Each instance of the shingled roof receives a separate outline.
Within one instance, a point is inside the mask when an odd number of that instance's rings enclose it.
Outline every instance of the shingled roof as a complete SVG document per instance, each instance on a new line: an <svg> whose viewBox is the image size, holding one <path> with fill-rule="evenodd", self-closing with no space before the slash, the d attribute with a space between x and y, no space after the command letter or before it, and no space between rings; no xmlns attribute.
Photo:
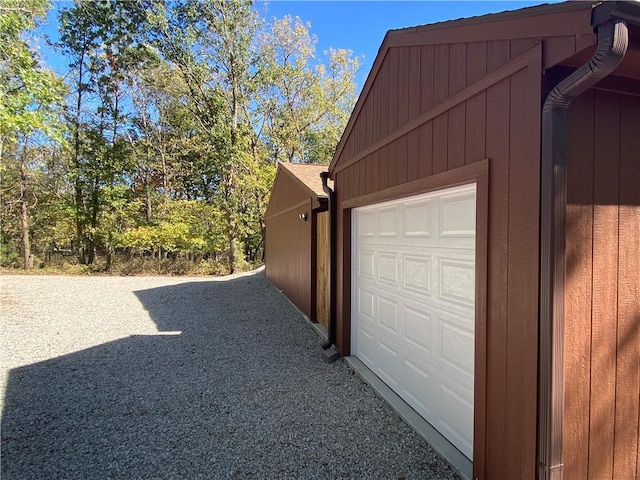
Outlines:
<svg viewBox="0 0 640 480"><path fill-rule="evenodd" d="M327 196L322 187L322 181L320 177L320 172L325 172L329 169L326 165L308 164L284 163L279 164L287 170L308 189L318 197L316 198L326 198ZM329 186L332 186L332 182L329 180Z"/></svg>

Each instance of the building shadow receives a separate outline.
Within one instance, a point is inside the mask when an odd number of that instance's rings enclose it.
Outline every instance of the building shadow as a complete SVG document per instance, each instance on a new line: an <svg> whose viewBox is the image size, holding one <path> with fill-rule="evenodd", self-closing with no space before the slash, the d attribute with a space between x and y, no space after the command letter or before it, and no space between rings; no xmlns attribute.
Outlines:
<svg viewBox="0 0 640 480"><path fill-rule="evenodd" d="M238 422L234 408L243 392L237 392L238 378L260 367L266 377L270 370L263 358L266 353L259 348L254 356L243 356L239 350L261 341L261 333L270 330L270 339L277 339L282 328L304 329L295 333L308 342L320 342L304 326L304 322L287 322L292 308L265 279L263 271L233 279L186 283L134 292L160 330L159 335L137 335L12 370L9 374L2 417L2 479L121 478L219 478L234 475L233 433ZM282 310L284 322L278 322L262 313L264 307ZM240 464L247 453L239 451L237 460ZM215 461L223 454L225 467Z"/></svg>
<svg viewBox="0 0 640 480"><path fill-rule="evenodd" d="M243 277L191 282L134 292L157 326L158 334L132 336L9 371L2 417L2 479L189 479L410 478L455 479L455 473L340 361L328 365L321 360L321 339L261 271Z"/></svg>

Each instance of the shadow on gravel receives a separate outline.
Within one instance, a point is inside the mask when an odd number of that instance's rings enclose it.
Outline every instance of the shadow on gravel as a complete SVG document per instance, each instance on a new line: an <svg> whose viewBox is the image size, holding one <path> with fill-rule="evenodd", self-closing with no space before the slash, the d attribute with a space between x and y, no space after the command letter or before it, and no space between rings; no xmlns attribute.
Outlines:
<svg viewBox="0 0 640 480"><path fill-rule="evenodd" d="M326 366L320 359L320 339L260 273L228 280L195 282L134 292L161 331L170 335L134 336L10 371L2 420L2 479L187 478L456 478L452 471L365 386L340 362ZM360 426L364 417L371 420Z"/></svg>

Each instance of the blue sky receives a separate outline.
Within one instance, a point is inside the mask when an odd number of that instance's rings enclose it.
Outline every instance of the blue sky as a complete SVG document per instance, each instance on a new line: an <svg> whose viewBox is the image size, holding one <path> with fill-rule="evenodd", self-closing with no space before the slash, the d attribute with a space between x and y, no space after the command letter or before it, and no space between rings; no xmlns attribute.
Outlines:
<svg viewBox="0 0 640 480"><path fill-rule="evenodd" d="M330 47L349 49L357 56L364 56L360 73L358 77L358 87L361 88L372 65L385 34L388 30L517 9L544 3L554 3L554 0L546 2L538 1L380 1L305 1L256 1L256 8L268 19L275 17L280 18L287 14L300 17L300 19L311 24L310 32L318 37L317 54ZM54 0L49 22L44 31L51 35L55 35L55 19L58 9L70 3ZM66 66L64 60L55 57L48 49L44 49L45 60L59 73L64 73Z"/></svg>
<svg viewBox="0 0 640 480"><path fill-rule="evenodd" d="M311 23L311 32L317 36L318 42L317 50L319 54L330 47L350 49L356 56L364 56L358 82L360 89L371 67L386 33L389 29L397 29L449 20L517 9L556 1L456 1L302 1L276 1L266 2L266 18L281 17L287 14L300 17L304 21ZM265 2L260 1L256 3L258 10L264 12Z"/></svg>

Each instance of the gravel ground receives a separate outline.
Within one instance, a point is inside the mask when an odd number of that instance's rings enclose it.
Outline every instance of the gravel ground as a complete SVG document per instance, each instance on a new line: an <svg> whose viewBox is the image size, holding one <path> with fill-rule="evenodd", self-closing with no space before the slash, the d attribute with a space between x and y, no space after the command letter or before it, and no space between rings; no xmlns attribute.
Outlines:
<svg viewBox="0 0 640 480"><path fill-rule="evenodd" d="M1 479L96 479L108 478L305 479L455 479L454 471L341 361L330 364L322 362L319 336L260 272L224 278L0 276L0 316L2 439Z"/></svg>

